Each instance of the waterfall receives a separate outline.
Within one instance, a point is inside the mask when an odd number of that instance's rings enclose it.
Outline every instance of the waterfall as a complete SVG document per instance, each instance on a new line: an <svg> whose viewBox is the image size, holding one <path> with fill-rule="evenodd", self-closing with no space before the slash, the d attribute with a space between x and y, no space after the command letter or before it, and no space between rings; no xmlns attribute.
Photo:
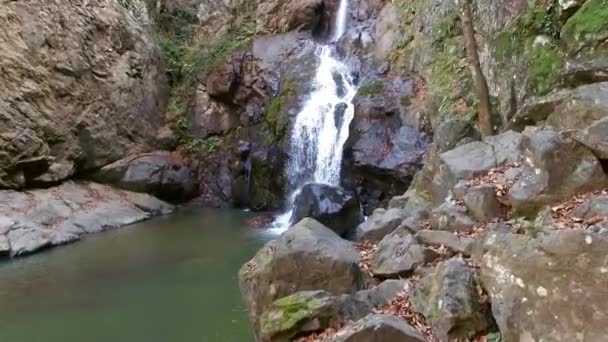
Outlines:
<svg viewBox="0 0 608 342"><path fill-rule="evenodd" d="M313 81L313 89L302 109L297 116L290 137L290 158L286 169L289 195L287 201L288 211L276 218L271 228L272 232L281 233L288 228L294 200L302 186L308 183L321 183L336 186L340 185L340 178L343 150L344 145L349 135L349 127L354 115L354 108L352 101L357 91L349 66L334 57L332 44L340 39L346 30L346 25L348 14L348 0L341 0L335 21L335 25L330 43L317 46L315 53L320 62Z"/></svg>

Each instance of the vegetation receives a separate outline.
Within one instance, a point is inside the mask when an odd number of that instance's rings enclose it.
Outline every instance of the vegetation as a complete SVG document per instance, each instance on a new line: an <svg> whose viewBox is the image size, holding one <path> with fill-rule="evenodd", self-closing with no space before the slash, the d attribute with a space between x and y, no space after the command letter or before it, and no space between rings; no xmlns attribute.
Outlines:
<svg viewBox="0 0 608 342"><path fill-rule="evenodd" d="M381 80L376 80L370 83L371 84L364 85L359 88L357 92L357 96L360 97L364 97L376 95L382 95L384 92L385 88L385 84L384 80L380 79Z"/></svg>
<svg viewBox="0 0 608 342"><path fill-rule="evenodd" d="M579 49L593 41L593 37L596 33L608 31L608 0L588 0L565 24L562 31L562 37L571 50Z"/></svg>
<svg viewBox="0 0 608 342"><path fill-rule="evenodd" d="M297 94L297 85L295 81L291 80L287 80L281 84L281 87L278 95L267 105L267 109L264 116L266 126L270 131L271 135L268 136L269 140L269 144L281 139L286 134L287 124L286 120L288 107Z"/></svg>

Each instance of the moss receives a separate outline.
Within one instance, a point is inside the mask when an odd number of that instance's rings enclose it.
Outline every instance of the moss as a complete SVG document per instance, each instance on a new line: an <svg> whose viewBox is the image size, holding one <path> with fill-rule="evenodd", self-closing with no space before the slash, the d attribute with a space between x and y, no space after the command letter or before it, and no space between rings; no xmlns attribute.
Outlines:
<svg viewBox="0 0 608 342"><path fill-rule="evenodd" d="M286 334L295 333L298 326L307 320L312 318L316 314L325 306L325 302L319 298L311 297L309 295L301 293L297 293L293 295L279 299L272 304L269 310L264 313L261 318L260 325L262 333L267 336L273 336L281 334Z"/></svg>
<svg viewBox="0 0 608 342"><path fill-rule="evenodd" d="M564 63L559 51L555 47L549 46L539 46L534 48L530 54L529 61L527 83L528 88L531 93L537 95L544 95L548 93L559 83L560 77L560 71Z"/></svg>
<svg viewBox="0 0 608 342"><path fill-rule="evenodd" d="M595 33L603 32L608 30L608 0L587 0L584 4L566 23L563 28L561 36L570 49L577 49L593 41Z"/></svg>
<svg viewBox="0 0 608 342"><path fill-rule="evenodd" d="M297 85L295 81L291 80L287 80L281 84L280 90L277 96L267 105L267 109L264 115L264 121L271 134L267 143L270 144L280 140L286 133L287 123L285 119L287 113L286 112L297 94Z"/></svg>
<svg viewBox="0 0 608 342"><path fill-rule="evenodd" d="M357 96L360 97L365 97L377 95L382 95L384 92L385 88L385 84L384 80L376 80L368 84L360 87L357 92Z"/></svg>
<svg viewBox="0 0 608 342"><path fill-rule="evenodd" d="M439 44L445 41L446 39L454 37L461 34L459 20L458 16L455 14L450 14L442 17L436 21L431 30L432 39L434 44Z"/></svg>

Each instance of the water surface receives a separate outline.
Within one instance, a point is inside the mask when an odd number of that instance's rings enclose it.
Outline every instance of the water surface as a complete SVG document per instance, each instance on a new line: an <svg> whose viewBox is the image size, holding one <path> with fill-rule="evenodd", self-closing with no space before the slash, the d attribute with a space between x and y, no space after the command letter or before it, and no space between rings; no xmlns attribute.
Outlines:
<svg viewBox="0 0 608 342"><path fill-rule="evenodd" d="M185 209L170 216L154 219L131 227L87 237L83 241L29 257L0 263L0 341L23 342L121 342L125 341L168 342L247 342L253 340L246 313L238 290L237 273L242 263L252 257L266 238L245 226L245 220L251 216L243 212Z"/></svg>

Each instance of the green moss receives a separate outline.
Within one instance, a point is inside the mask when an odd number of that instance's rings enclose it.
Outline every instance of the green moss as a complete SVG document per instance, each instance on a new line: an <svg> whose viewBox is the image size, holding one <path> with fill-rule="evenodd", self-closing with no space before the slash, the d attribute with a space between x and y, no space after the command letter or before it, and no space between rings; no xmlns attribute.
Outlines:
<svg viewBox="0 0 608 342"><path fill-rule="evenodd" d="M384 80L375 80L369 84L361 86L358 90L357 92L357 96L360 97L365 97L377 95L382 95L384 92L385 88L385 84Z"/></svg>
<svg viewBox="0 0 608 342"><path fill-rule="evenodd" d="M563 59L559 52L555 47L549 46L538 46L533 49L529 56L528 77L528 89L533 94L540 95L544 95L548 93L559 83L560 77L560 73L563 63Z"/></svg>
<svg viewBox="0 0 608 342"><path fill-rule="evenodd" d="M565 24L562 31L562 37L570 49L577 49L593 41L596 33L608 31L608 0L587 0L584 4Z"/></svg>
<svg viewBox="0 0 608 342"><path fill-rule="evenodd" d="M456 14L452 14L444 16L437 20L433 26L431 31L432 39L434 44L439 44L445 41L446 39L451 38L461 33L458 15Z"/></svg>
<svg viewBox="0 0 608 342"><path fill-rule="evenodd" d="M297 95L297 83L293 80L287 80L281 84L281 87L277 96L267 105L267 109L264 115L265 124L271 133L268 137L269 141L266 142L270 144L281 139L286 133L287 124L286 113L290 105Z"/></svg>
<svg viewBox="0 0 608 342"><path fill-rule="evenodd" d="M269 310L264 313L261 318L260 325L262 333L267 336L274 336L280 334L285 334L294 333L298 326L318 313L324 307L325 302L320 299L299 293L279 299L272 304Z"/></svg>

